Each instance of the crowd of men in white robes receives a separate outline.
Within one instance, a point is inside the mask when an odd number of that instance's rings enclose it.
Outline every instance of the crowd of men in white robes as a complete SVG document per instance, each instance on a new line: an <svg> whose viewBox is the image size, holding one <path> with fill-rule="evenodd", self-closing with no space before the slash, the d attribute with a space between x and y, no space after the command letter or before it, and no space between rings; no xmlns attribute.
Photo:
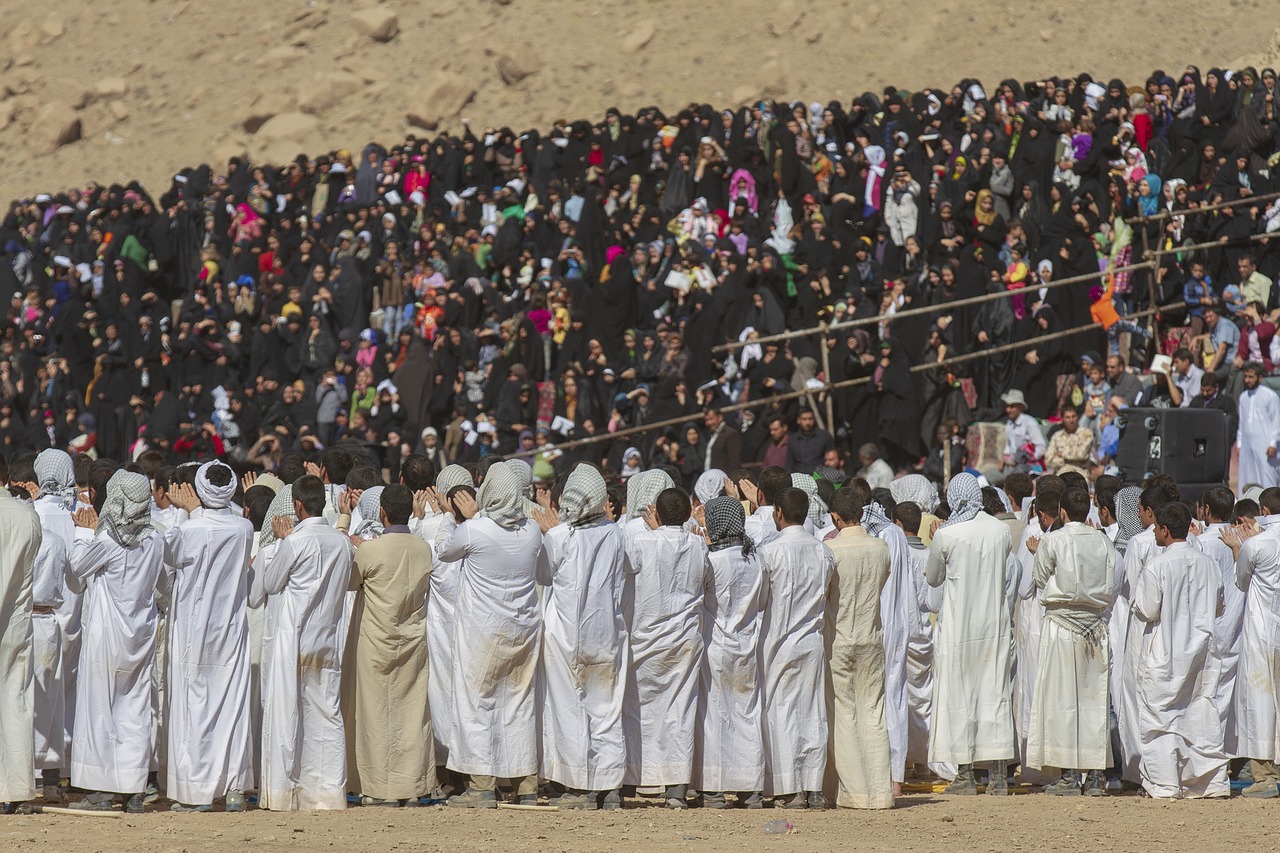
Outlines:
<svg viewBox="0 0 1280 853"><path fill-rule="evenodd" d="M332 457L286 484L272 474L242 480L219 460L151 474L98 461L80 489L67 454L51 449L4 462L0 503L0 800L16 809L63 803L76 810L142 812L163 794L174 811L244 810L248 801L273 810L418 805L447 795L451 807L547 804L572 809L618 808L637 791L658 792L667 807L891 808L907 780L945 779L947 795L1007 794L1011 784L1039 784L1047 794L1101 796L1130 784L1155 797L1228 797L1233 778L1246 797L1277 797L1277 689L1273 664L1280 641L1280 487L1238 504L1229 488L1211 487L1189 508L1167 476L1134 487L1079 477L1010 475L998 491L960 473L941 495L924 477L909 475L880 490L827 469L812 477L767 467L755 478L707 471L690 496L660 467L612 487L586 462L539 491L525 461L492 459L472 470L409 456L395 485L362 478Z"/></svg>

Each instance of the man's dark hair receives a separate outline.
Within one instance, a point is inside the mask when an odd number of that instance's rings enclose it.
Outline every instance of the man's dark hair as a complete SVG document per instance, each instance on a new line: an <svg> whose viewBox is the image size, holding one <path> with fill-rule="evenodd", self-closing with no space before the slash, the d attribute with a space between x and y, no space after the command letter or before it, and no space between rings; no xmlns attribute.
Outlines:
<svg viewBox="0 0 1280 853"><path fill-rule="evenodd" d="M320 477L308 474L299 478L293 483L292 494L294 501L301 504L309 516L316 517L323 515L326 495L324 484Z"/></svg>
<svg viewBox="0 0 1280 853"><path fill-rule="evenodd" d="M77 454L73 456L73 476L78 487L88 487L88 472L92 461L86 456L82 454Z"/></svg>
<svg viewBox="0 0 1280 853"><path fill-rule="evenodd" d="M1074 488L1081 488L1088 492L1088 482L1086 478L1078 472L1072 471L1066 471L1058 475L1061 479L1065 487L1069 489Z"/></svg>
<svg viewBox="0 0 1280 853"><path fill-rule="evenodd" d="M1227 486L1214 486L1203 492L1198 503L1205 509L1208 516L1207 521L1218 523L1230 522L1235 503L1234 494Z"/></svg>
<svg viewBox="0 0 1280 853"><path fill-rule="evenodd" d="M1095 494L1098 488L1111 488L1118 492L1123 486L1122 480L1116 476L1103 474L1098 476L1094 482Z"/></svg>
<svg viewBox="0 0 1280 853"><path fill-rule="evenodd" d="M305 464L306 460L303 454L296 452L291 452L283 455L279 464L276 474L286 484L294 482L306 473Z"/></svg>
<svg viewBox="0 0 1280 853"><path fill-rule="evenodd" d="M1166 493L1170 495L1172 500L1176 501L1180 499L1180 488L1178 482L1170 475L1164 473L1152 475L1145 483L1144 488L1159 486L1165 489Z"/></svg>
<svg viewBox="0 0 1280 853"><path fill-rule="evenodd" d="M276 493L266 486L260 485L254 485L244 492L243 498L244 504L247 507L251 505L255 499L265 495L269 498L274 498Z"/></svg>
<svg viewBox="0 0 1280 853"><path fill-rule="evenodd" d="M744 481L750 482L754 485L756 481L755 473L749 469L741 468L730 473L729 478L735 485L739 485Z"/></svg>
<svg viewBox="0 0 1280 853"><path fill-rule="evenodd" d="M1258 502L1261 508L1266 510L1268 514L1280 513L1280 487L1269 487L1261 492L1258 499Z"/></svg>
<svg viewBox="0 0 1280 853"><path fill-rule="evenodd" d="M763 505L773 506L777 504L777 499L784 490L791 488L791 476L786 470L778 466L771 466L762 470L759 477L758 486L761 493L761 501Z"/></svg>
<svg viewBox="0 0 1280 853"><path fill-rule="evenodd" d="M24 451L14 455L8 464L8 481L12 483L38 483L34 466L36 454L30 451Z"/></svg>
<svg viewBox="0 0 1280 853"><path fill-rule="evenodd" d="M248 511L248 518L253 525L255 531L261 531L263 523L275 496L268 488L255 486L246 493L246 504ZM253 494L259 487L264 491Z"/></svg>
<svg viewBox="0 0 1280 853"><path fill-rule="evenodd" d="M873 491L865 479L860 477L855 477L845 482L841 487L840 491L851 490L857 492L864 506L873 500Z"/></svg>
<svg viewBox="0 0 1280 853"><path fill-rule="evenodd" d="M403 460L400 469L400 482L415 493L433 486L438 473L433 462L427 456L420 454L412 454Z"/></svg>
<svg viewBox="0 0 1280 853"><path fill-rule="evenodd" d="M176 467L171 481L174 484L181 484L194 486L196 474L199 466L195 464L184 464Z"/></svg>
<svg viewBox="0 0 1280 853"><path fill-rule="evenodd" d="M1160 509L1168 504L1178 502L1177 494L1172 494L1161 484L1147 486L1141 493L1139 499L1140 506L1158 515Z"/></svg>
<svg viewBox="0 0 1280 853"><path fill-rule="evenodd" d="M1012 502L1020 506L1024 500L1034 493L1034 484L1030 476L1022 472L1015 472L1006 476L1003 485L1004 490Z"/></svg>
<svg viewBox="0 0 1280 853"><path fill-rule="evenodd" d="M1088 519L1091 503L1090 497L1087 490L1073 487L1066 490L1060 501L1060 505L1070 521L1083 523Z"/></svg>
<svg viewBox="0 0 1280 853"><path fill-rule="evenodd" d="M663 490L658 496L655 502L658 518L663 526L679 526L687 522L691 515L691 503L688 493L678 487L671 487Z"/></svg>
<svg viewBox="0 0 1280 853"><path fill-rule="evenodd" d="M1189 349L1183 347L1174 351L1172 358L1176 360L1193 361L1194 357Z"/></svg>
<svg viewBox="0 0 1280 853"><path fill-rule="evenodd" d="M480 459L476 466L476 474L482 482L488 471L492 466L505 460L501 454L491 454Z"/></svg>
<svg viewBox="0 0 1280 853"><path fill-rule="evenodd" d="M346 476L345 483L347 490L364 490L383 484L382 473L377 469L366 464L350 469Z"/></svg>
<svg viewBox="0 0 1280 853"><path fill-rule="evenodd" d="M855 490L843 488L836 491L829 505L830 512L846 523L856 523L861 521L864 505L860 497Z"/></svg>
<svg viewBox="0 0 1280 853"><path fill-rule="evenodd" d="M838 491L835 484L828 480L819 478L816 482L816 490L819 498L829 507L831 502Z"/></svg>
<svg viewBox="0 0 1280 853"><path fill-rule="evenodd" d="M100 459L92 462L89 468L87 480L92 497L92 505L96 511L101 512L106 499L106 484L111 477L118 469L118 465L114 460L106 459Z"/></svg>
<svg viewBox="0 0 1280 853"><path fill-rule="evenodd" d="M161 490L167 492L171 486L175 469L173 466L166 465L156 469L152 477L153 487Z"/></svg>
<svg viewBox="0 0 1280 853"><path fill-rule="evenodd" d="M349 453L342 449L336 448L329 448L324 451L321 457L321 467L329 482L336 485L344 483L350 471L355 463Z"/></svg>
<svg viewBox="0 0 1280 853"><path fill-rule="evenodd" d="M224 464L216 464L209 467L206 477L211 484L218 487L224 487L232 483L234 479L234 473L230 467Z"/></svg>
<svg viewBox="0 0 1280 853"><path fill-rule="evenodd" d="M1064 493L1055 489L1051 489L1043 493L1037 494L1035 498L1035 510L1037 514L1043 513L1047 514L1056 519L1060 511L1061 503Z"/></svg>
<svg viewBox="0 0 1280 853"><path fill-rule="evenodd" d="M1235 504L1233 511L1232 523L1238 523L1247 518L1256 518L1259 513L1260 508L1256 502L1250 499L1242 499Z"/></svg>
<svg viewBox="0 0 1280 853"><path fill-rule="evenodd" d="M393 484L385 487L381 494L381 509L387 514L387 521L389 525L407 525L413 510L413 492L405 486L400 484Z"/></svg>
<svg viewBox="0 0 1280 853"><path fill-rule="evenodd" d="M141 473L151 478L158 469L166 465L166 459L163 453L154 449L142 452L136 461L139 466Z"/></svg>
<svg viewBox="0 0 1280 853"><path fill-rule="evenodd" d="M625 488L617 485L610 485L607 490L607 502L611 505L616 516L621 516L626 506L626 499Z"/></svg>
<svg viewBox="0 0 1280 853"><path fill-rule="evenodd" d="M1115 501L1118 489L1110 485L1098 485L1095 489L1095 500L1100 511L1105 508L1110 514L1113 519L1116 518L1116 508Z"/></svg>
<svg viewBox="0 0 1280 853"><path fill-rule="evenodd" d="M872 501L879 504L887 517L891 516L893 510L896 506L896 502L888 488L878 488L873 490L872 495Z"/></svg>
<svg viewBox="0 0 1280 853"><path fill-rule="evenodd" d="M1034 482L1035 494L1040 494L1043 490L1055 489L1060 492L1065 488L1065 484L1059 475L1048 474L1038 477Z"/></svg>
<svg viewBox="0 0 1280 853"><path fill-rule="evenodd" d="M783 519L789 524L801 524L806 520L810 503L808 495L802 490L792 487L783 490L778 496L773 506L781 513Z"/></svg>
<svg viewBox="0 0 1280 853"><path fill-rule="evenodd" d="M1156 525L1167 528L1173 539L1178 540L1184 540L1187 536L1190 528L1191 518L1190 512L1186 506L1177 501L1170 501L1156 511Z"/></svg>
<svg viewBox="0 0 1280 853"><path fill-rule="evenodd" d="M656 469L667 473L673 483L681 483L683 480L683 475L679 468L668 464L655 465Z"/></svg>
<svg viewBox="0 0 1280 853"><path fill-rule="evenodd" d="M983 511L989 515L993 516L997 516L1005 512L1005 507L998 490L990 486L986 486L981 489L983 504Z"/></svg>
<svg viewBox="0 0 1280 853"><path fill-rule="evenodd" d="M922 512L914 502L906 501L898 504L895 508L892 519L900 523L906 535L918 535L922 517Z"/></svg>

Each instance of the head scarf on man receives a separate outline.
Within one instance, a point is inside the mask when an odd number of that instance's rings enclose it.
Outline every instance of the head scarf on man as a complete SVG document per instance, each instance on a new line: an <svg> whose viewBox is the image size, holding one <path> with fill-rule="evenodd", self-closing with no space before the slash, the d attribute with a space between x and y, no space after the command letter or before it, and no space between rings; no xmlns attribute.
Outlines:
<svg viewBox="0 0 1280 853"><path fill-rule="evenodd" d="M722 470L713 468L702 473L695 482L694 492L700 503L705 504L714 498L724 494L724 484L727 476Z"/></svg>
<svg viewBox="0 0 1280 853"><path fill-rule="evenodd" d="M229 505L236 489L236 483L234 475L229 467L218 461L211 461L200 466L195 476L195 487L196 493L203 506L210 509L223 509ZM220 486L214 485L208 478L209 473L216 465L226 468L231 475L227 484Z"/></svg>
<svg viewBox="0 0 1280 853"><path fill-rule="evenodd" d="M627 481L627 519L641 518L645 509L656 501L657 497L663 490L673 487L674 483L669 475L661 469L651 469L635 475Z"/></svg>
<svg viewBox="0 0 1280 853"><path fill-rule="evenodd" d="M526 518L530 516L537 506L533 498L534 473L530 463L522 459L505 460L502 464L510 469L519 481L522 500L522 508Z"/></svg>
<svg viewBox="0 0 1280 853"><path fill-rule="evenodd" d="M983 507L982 488L974 475L962 472L951 479L947 489L947 500L951 513L947 520L942 526L945 527L971 520L976 517Z"/></svg>
<svg viewBox="0 0 1280 853"><path fill-rule="evenodd" d="M591 465L579 463L569 475L560 496L559 517L565 523L575 528L586 526L595 522L604 517L607 494L607 486L601 474Z"/></svg>
<svg viewBox="0 0 1280 853"><path fill-rule="evenodd" d="M283 487L272 500L262 523L262 528L259 534L259 548L264 548L277 541L272 524L273 520L277 518L286 518L296 523L297 519L292 494L292 485L288 484Z"/></svg>
<svg viewBox="0 0 1280 853"><path fill-rule="evenodd" d="M737 546L742 548L744 556L750 555L754 545L745 533L745 511L740 501L731 497L722 495L711 500L704 506L704 518L711 552Z"/></svg>
<svg viewBox="0 0 1280 853"><path fill-rule="evenodd" d="M73 462L69 454L62 450L54 448L42 450L33 462L38 485L42 495L56 498L64 508L70 510L74 508L77 498Z"/></svg>
<svg viewBox="0 0 1280 853"><path fill-rule="evenodd" d="M147 537L154 529L150 517L151 495L150 482L145 475L120 469L107 481L107 495L99 520L99 529L104 531L123 548L133 547Z"/></svg>
<svg viewBox="0 0 1280 853"><path fill-rule="evenodd" d="M817 484L812 476L794 472L791 476L793 486L805 492L809 499L808 518L815 526L821 526L828 511L827 506L818 493Z"/></svg>
<svg viewBox="0 0 1280 853"><path fill-rule="evenodd" d="M454 488L461 485L474 486L474 479L470 472L462 466L454 464L446 467L437 475L435 486L437 494L442 498L446 498L449 492Z"/></svg>
<svg viewBox="0 0 1280 853"><path fill-rule="evenodd" d="M357 505L360 518L359 523L352 533L363 538L375 538L383 533L381 518L381 497L385 486L374 486L363 491Z"/></svg>
<svg viewBox="0 0 1280 853"><path fill-rule="evenodd" d="M1125 552L1129 540L1141 532L1143 528L1139 515L1141 489L1136 486L1129 486L1120 490L1116 495L1116 499L1118 530L1115 542L1115 548L1122 556Z"/></svg>
<svg viewBox="0 0 1280 853"><path fill-rule="evenodd" d="M490 467L478 492L479 517L489 519L505 529L516 530L524 525L528 517L524 508L524 488L522 480L513 467L503 464L497 464Z"/></svg>
<svg viewBox="0 0 1280 853"><path fill-rule="evenodd" d="M939 494L936 486L924 476L919 474L911 474L890 482L889 488L891 495L897 503L907 502L914 503L922 513L933 513L937 508L939 501Z"/></svg>

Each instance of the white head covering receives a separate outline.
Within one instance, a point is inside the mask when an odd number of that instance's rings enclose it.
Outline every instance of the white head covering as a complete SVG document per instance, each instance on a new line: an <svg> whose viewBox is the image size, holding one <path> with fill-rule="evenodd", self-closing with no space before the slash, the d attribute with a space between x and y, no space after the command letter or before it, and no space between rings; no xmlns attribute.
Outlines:
<svg viewBox="0 0 1280 853"><path fill-rule="evenodd" d="M604 517L607 494L607 486L601 474L593 466L580 462L567 478L560 499L559 516L562 521L574 528L586 526L595 522Z"/></svg>
<svg viewBox="0 0 1280 853"><path fill-rule="evenodd" d="M69 454L59 449L49 448L40 452L33 463L37 480L42 495L54 497L68 510L74 508L77 496L74 474L73 462Z"/></svg>
<svg viewBox="0 0 1280 853"><path fill-rule="evenodd" d="M277 541L271 522L276 518L286 518L296 522L296 516L292 494L292 483L281 488L272 501L264 518L259 536L259 548L264 548Z"/></svg>
<svg viewBox="0 0 1280 853"><path fill-rule="evenodd" d="M947 501L951 511L950 516L942 526L945 527L971 520L982 510L983 502L980 483L973 475L962 472L951 479L947 489Z"/></svg>
<svg viewBox="0 0 1280 853"><path fill-rule="evenodd" d="M365 538L374 538L380 535L383 531L380 512L381 508L381 497L385 486L374 486L363 491L357 505L360 516L360 523L352 533Z"/></svg>
<svg viewBox="0 0 1280 853"><path fill-rule="evenodd" d="M895 502L908 502L913 503L924 513L933 513L936 509L939 502L938 490L930 480L919 474L912 474L892 481L889 487L890 492Z"/></svg>
<svg viewBox="0 0 1280 853"><path fill-rule="evenodd" d="M474 479L467 469L459 465L454 464L445 467L437 476L435 486L437 493L442 497L447 497L449 491L460 485L474 485Z"/></svg>
<svg viewBox="0 0 1280 853"><path fill-rule="evenodd" d="M695 482L694 491L695 495L701 504L706 504L714 498L724 494L724 485L726 478L726 473L719 469L712 468L702 473Z"/></svg>
<svg viewBox="0 0 1280 853"><path fill-rule="evenodd" d="M636 474L627 481L627 518L640 518L643 514L645 509L656 501L657 496L665 489L673 487L674 483L669 475L661 469L653 469Z"/></svg>
<svg viewBox="0 0 1280 853"><path fill-rule="evenodd" d="M515 468L504 463L491 466L488 471L477 495L480 517L490 519L505 529L516 530L528 520L524 508L524 491L522 481ZM527 465L520 464L527 469Z"/></svg>
<svg viewBox="0 0 1280 853"><path fill-rule="evenodd" d="M151 493L150 481L145 475L120 469L114 473L107 483L107 495L99 521L99 530L103 530L122 547L129 548L144 540L154 529L150 517Z"/></svg>
<svg viewBox="0 0 1280 853"><path fill-rule="evenodd" d="M236 484L234 474L229 467L218 461L211 461L200 466L196 473L195 482L195 488L197 495L204 506L211 509L222 509L228 507L236 489ZM226 468L232 475L226 485L216 487L208 478L208 474L216 465Z"/></svg>
<svg viewBox="0 0 1280 853"><path fill-rule="evenodd" d="M799 473L792 473L792 486L805 492L809 499L808 518L815 525L821 525L823 521L823 516L827 514L828 510L827 506L818 493L817 484L812 476Z"/></svg>

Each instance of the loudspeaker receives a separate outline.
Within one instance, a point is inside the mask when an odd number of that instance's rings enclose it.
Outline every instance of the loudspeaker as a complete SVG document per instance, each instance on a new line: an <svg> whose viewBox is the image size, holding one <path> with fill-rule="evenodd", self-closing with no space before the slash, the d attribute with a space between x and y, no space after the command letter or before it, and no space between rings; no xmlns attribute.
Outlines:
<svg viewBox="0 0 1280 853"><path fill-rule="evenodd" d="M1180 483L1195 484L1224 483L1228 478L1231 442L1227 434L1227 420L1224 411L1212 409L1167 408L1132 408L1121 411L1118 421L1120 436L1115 462L1125 483L1138 483L1155 474L1168 474Z"/></svg>

